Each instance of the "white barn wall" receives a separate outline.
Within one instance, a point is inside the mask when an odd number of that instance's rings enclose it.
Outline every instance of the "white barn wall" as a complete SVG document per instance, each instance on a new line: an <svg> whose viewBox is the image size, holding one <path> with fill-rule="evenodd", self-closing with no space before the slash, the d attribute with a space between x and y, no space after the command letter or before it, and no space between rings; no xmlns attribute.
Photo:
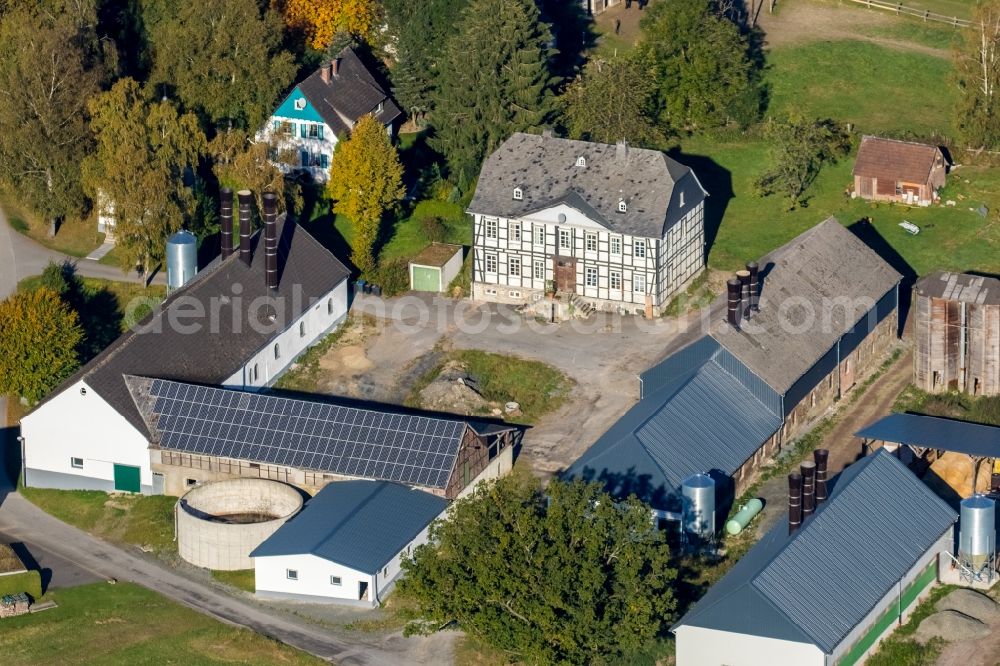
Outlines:
<svg viewBox="0 0 1000 666"><path fill-rule="evenodd" d="M70 386L21 420L21 432L24 439L26 478L25 482L28 486L67 489L114 490L114 463L140 467L140 482L144 493L152 492L153 483L147 439L82 380ZM83 458L83 469L72 468L71 457Z"/></svg>
<svg viewBox="0 0 1000 666"><path fill-rule="evenodd" d="M676 666L825 666L825 654L815 645L715 630L691 626L683 626L676 629Z"/></svg>

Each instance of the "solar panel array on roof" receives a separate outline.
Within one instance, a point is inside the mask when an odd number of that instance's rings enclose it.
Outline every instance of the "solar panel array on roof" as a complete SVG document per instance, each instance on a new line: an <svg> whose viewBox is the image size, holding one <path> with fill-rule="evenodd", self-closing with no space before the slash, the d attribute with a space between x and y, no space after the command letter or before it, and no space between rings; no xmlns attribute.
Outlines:
<svg viewBox="0 0 1000 666"><path fill-rule="evenodd" d="M464 422L349 407L154 379L148 384L151 403L149 416L154 422L162 448L197 454L218 456L366 478L439 488L446 488L466 427Z"/></svg>

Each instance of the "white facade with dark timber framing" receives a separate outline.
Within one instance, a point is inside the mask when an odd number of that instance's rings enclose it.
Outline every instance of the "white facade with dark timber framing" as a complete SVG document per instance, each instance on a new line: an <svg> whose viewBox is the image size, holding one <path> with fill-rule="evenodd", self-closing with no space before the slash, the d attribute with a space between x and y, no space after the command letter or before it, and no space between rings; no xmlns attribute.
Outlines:
<svg viewBox="0 0 1000 666"><path fill-rule="evenodd" d="M577 296L599 309L642 313L648 305L658 311L705 268L704 209L705 192L693 171L657 151L632 148L625 144L611 145L519 133L511 137L486 160L469 210L474 226L473 295L474 299L513 303L529 303L541 299L547 291Z"/></svg>

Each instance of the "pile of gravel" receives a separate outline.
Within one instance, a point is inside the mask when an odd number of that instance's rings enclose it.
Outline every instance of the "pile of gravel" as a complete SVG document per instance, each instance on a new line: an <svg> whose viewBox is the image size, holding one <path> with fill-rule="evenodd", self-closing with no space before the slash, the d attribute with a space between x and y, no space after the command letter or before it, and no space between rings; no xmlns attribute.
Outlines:
<svg viewBox="0 0 1000 666"><path fill-rule="evenodd" d="M978 639L991 634L990 628L983 622L975 618L955 610L944 610L931 615L921 622L914 635L914 639L919 643L925 643L934 638L941 638L948 642Z"/></svg>
<svg viewBox="0 0 1000 666"><path fill-rule="evenodd" d="M935 609L939 611L953 610L988 624L1000 621L1000 605L989 597L979 592L969 589L956 589L944 597L935 604Z"/></svg>

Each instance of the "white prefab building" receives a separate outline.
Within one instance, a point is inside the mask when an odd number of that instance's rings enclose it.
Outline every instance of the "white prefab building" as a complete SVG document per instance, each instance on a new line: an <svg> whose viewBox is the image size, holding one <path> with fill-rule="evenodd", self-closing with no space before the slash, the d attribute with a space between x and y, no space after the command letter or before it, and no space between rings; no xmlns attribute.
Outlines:
<svg viewBox="0 0 1000 666"><path fill-rule="evenodd" d="M783 522L770 531L675 625L677 666L852 666L863 663L886 635L903 622L938 580L938 554L951 551L957 514L892 455L882 450L848 467L836 481L829 499L791 535Z"/></svg>
<svg viewBox="0 0 1000 666"><path fill-rule="evenodd" d="M568 295L601 310L636 312L661 309L702 271L705 265L704 200L707 194L691 169L657 151L633 148L623 142L614 146L517 132L486 159L469 210L474 222L473 298L518 304L539 301L546 292Z"/></svg>
<svg viewBox="0 0 1000 666"><path fill-rule="evenodd" d="M401 560L417 546L426 543L430 524L446 511L449 501L426 492L398 484L379 481L344 481L329 484L307 503L305 508L251 553L254 560L256 594L260 597L304 601L349 603L374 607L385 598L400 574Z"/></svg>

